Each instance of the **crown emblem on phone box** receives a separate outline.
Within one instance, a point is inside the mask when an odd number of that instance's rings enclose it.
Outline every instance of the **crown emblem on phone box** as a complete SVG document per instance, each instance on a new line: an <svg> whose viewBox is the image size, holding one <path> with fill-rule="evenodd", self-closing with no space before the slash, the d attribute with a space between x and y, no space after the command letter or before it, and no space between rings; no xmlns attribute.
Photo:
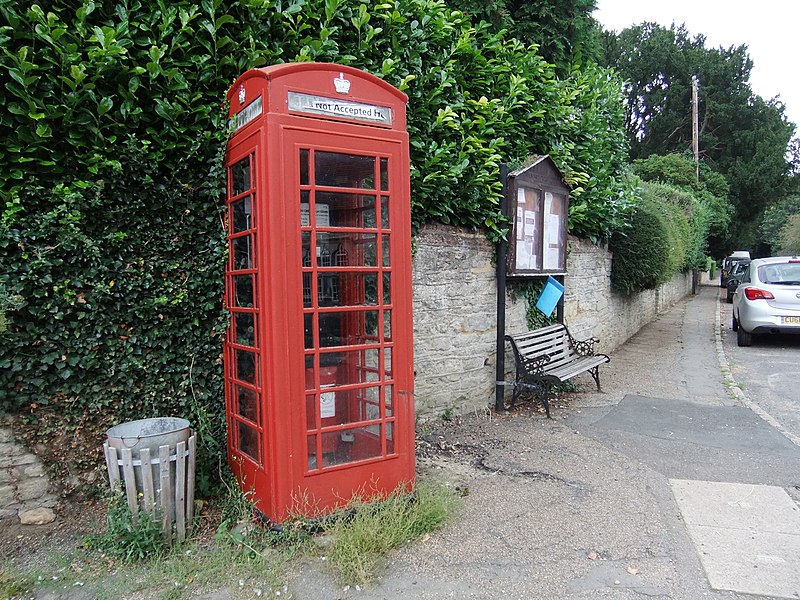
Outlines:
<svg viewBox="0 0 800 600"><path fill-rule="evenodd" d="M344 77L343 73L340 73L338 77L334 78L334 85L337 92L343 94L348 94L351 86L351 82Z"/></svg>

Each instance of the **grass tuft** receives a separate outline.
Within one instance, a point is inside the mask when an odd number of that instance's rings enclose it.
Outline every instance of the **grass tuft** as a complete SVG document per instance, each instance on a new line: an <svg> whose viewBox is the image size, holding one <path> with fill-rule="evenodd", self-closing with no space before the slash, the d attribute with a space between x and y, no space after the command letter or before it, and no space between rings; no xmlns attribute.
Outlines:
<svg viewBox="0 0 800 600"><path fill-rule="evenodd" d="M335 571L334 575L341 584L362 585L372 580L378 568L390 551L436 530L454 513L457 501L453 493L445 488L428 484L420 484L415 494L410 494L398 489L383 500L368 502L358 498L352 501L326 529L333 541L329 550L330 563Z"/></svg>

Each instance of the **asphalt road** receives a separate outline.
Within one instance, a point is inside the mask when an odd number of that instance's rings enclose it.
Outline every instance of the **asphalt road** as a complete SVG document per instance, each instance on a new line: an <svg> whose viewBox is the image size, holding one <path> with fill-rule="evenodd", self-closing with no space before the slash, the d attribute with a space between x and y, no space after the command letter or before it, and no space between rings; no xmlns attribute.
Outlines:
<svg viewBox="0 0 800 600"><path fill-rule="evenodd" d="M725 290L720 288L720 330L724 353L727 358L733 378L750 402L770 416L787 432L800 439L800 336L780 335L755 336L751 347L739 347L736 342L736 334L731 331L731 305L725 302Z"/></svg>

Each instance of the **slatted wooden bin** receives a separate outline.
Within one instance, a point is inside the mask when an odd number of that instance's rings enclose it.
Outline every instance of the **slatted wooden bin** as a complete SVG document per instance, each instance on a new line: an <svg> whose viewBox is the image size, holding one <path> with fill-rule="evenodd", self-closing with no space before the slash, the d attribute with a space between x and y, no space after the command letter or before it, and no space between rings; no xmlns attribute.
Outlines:
<svg viewBox="0 0 800 600"><path fill-rule="evenodd" d="M104 442L104 452L109 475L109 482L112 490L123 485L134 525L138 520L140 510L147 512L157 521L161 523L166 541L169 545L175 540L179 543L184 542L193 520L196 442L193 434L185 441L177 442L174 454L168 445L159 446L157 455L152 456L150 448L141 448L137 454L127 447L118 452L115 448Z"/></svg>

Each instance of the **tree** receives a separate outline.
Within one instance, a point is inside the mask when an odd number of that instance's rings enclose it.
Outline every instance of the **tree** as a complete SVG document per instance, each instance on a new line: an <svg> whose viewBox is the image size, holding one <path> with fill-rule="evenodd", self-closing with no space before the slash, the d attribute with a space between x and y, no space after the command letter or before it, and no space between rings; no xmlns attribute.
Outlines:
<svg viewBox="0 0 800 600"><path fill-rule="evenodd" d="M790 254L796 256L800 253L800 214L793 214L788 220L781 232L780 241L780 252L783 254Z"/></svg>
<svg viewBox="0 0 800 600"><path fill-rule="evenodd" d="M790 195L779 201L768 206L764 213L760 223L759 230L761 239L769 246L770 254L782 252L781 248L784 241L785 231L794 217L800 216L800 195Z"/></svg>
<svg viewBox="0 0 800 600"><path fill-rule="evenodd" d="M485 20L493 25L496 29L505 28L515 37L527 45L536 44L538 53L546 60L556 66L559 72L566 73L573 64L597 60L601 53L601 30L595 19L591 16L596 7L596 0L564 0L560 1L544 0L448 0L448 4L454 9L467 13L476 21Z"/></svg>
<svg viewBox="0 0 800 600"><path fill-rule="evenodd" d="M652 23L644 23L625 30L618 35L606 31L603 39L606 64L616 69L626 82L626 128L633 158L643 158L655 154L681 153L690 149L692 137L691 114L691 77L696 74L700 83L700 126L699 143L702 160L725 176L730 186L730 199L736 210L729 235L722 245L727 249L743 244L755 245L757 218L767 204L780 198L787 193L791 166L786 157L795 127L786 120L782 104L776 100L765 101L751 91L749 79L753 64L744 45L729 48L707 49L702 34L692 38L683 26L666 28Z"/></svg>
<svg viewBox="0 0 800 600"><path fill-rule="evenodd" d="M645 181L667 183L681 188L691 193L699 203L703 205L707 214L707 222L703 231L698 233L703 237L702 246L698 251L707 251L711 256L722 257L725 253L723 243L726 238L734 208L729 201L729 186L723 175L714 171L705 163L700 163L700 179L696 179L696 165L690 155L686 154L652 155L645 159L634 160L634 172Z"/></svg>

